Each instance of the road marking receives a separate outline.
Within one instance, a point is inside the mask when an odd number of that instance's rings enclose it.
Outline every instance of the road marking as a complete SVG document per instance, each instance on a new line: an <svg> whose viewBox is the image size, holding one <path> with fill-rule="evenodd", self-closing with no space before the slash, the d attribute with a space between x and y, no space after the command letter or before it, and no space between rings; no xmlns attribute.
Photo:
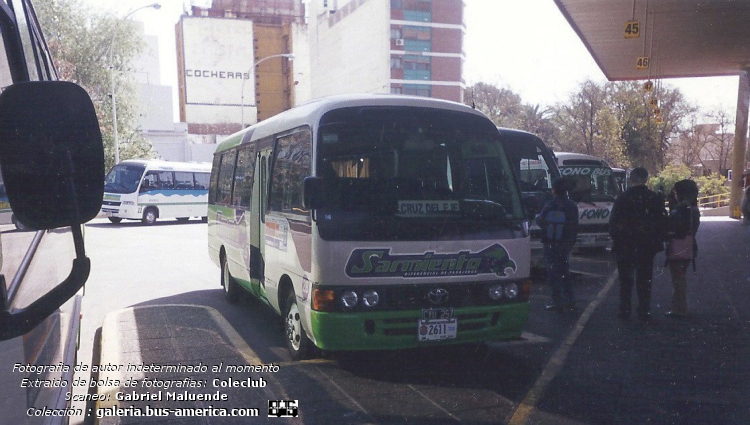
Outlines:
<svg viewBox="0 0 750 425"><path fill-rule="evenodd" d="M598 294L596 298L589 304L568 335L560 346L550 359L535 384L516 408L507 424L512 425L519 425L526 424L530 416L536 405L543 395L547 387L557 375L563 367L568 355L596 309L607 296L616 281L617 273L613 272L604 287Z"/></svg>
<svg viewBox="0 0 750 425"><path fill-rule="evenodd" d="M452 414L433 400L423 393L415 388L410 384L406 385L432 404L439 409L458 422L462 421L457 417Z"/></svg>
<svg viewBox="0 0 750 425"><path fill-rule="evenodd" d="M486 344L491 348L500 347L531 344L547 343L551 341L549 338L534 334L524 331L521 336L521 339L517 340L499 341L495 341Z"/></svg>
<svg viewBox="0 0 750 425"><path fill-rule="evenodd" d="M348 393L333 380L330 376L326 374L318 367L315 368L319 373L327 378L330 383L334 386L344 395L371 420L371 423L376 423L372 415L360 404Z"/></svg>

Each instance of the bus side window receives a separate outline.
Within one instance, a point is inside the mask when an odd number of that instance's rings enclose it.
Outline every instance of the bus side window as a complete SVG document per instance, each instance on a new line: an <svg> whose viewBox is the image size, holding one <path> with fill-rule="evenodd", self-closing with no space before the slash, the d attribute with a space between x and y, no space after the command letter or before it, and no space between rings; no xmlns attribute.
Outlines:
<svg viewBox="0 0 750 425"><path fill-rule="evenodd" d="M233 176L234 172L235 162L237 154L237 150L234 150L223 153L221 159L217 181L217 194L216 203L224 205L230 205L231 200Z"/></svg>
<svg viewBox="0 0 750 425"><path fill-rule="evenodd" d="M234 180L234 185L232 205L250 208L252 199L253 181L255 161L255 153L252 146L245 146L238 150L237 164L235 169Z"/></svg>
<svg viewBox="0 0 750 425"><path fill-rule="evenodd" d="M173 171L160 171L159 174L159 187L162 189L174 189Z"/></svg>
<svg viewBox="0 0 750 425"><path fill-rule="evenodd" d="M204 190L208 189L210 182L210 173L194 173L194 185L195 189L200 190Z"/></svg>
<svg viewBox="0 0 750 425"><path fill-rule="evenodd" d="M311 175L311 163L312 151L310 130L304 130L278 139L275 154L275 161L272 168L271 185L269 192L269 211L278 211L288 213L303 214L307 212L303 207L303 179Z"/></svg>
<svg viewBox="0 0 750 425"><path fill-rule="evenodd" d="M175 189L182 190L190 190L194 188L193 181L193 173L189 172L179 172L175 171Z"/></svg>
<svg viewBox="0 0 750 425"><path fill-rule="evenodd" d="M143 192L149 190L158 189L158 173L154 171L148 171L144 177L142 182L140 191Z"/></svg>

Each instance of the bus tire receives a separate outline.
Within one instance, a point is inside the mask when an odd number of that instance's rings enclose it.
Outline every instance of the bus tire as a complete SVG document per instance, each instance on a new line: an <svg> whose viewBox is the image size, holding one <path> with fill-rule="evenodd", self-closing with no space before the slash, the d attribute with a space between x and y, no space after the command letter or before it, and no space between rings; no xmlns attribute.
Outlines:
<svg viewBox="0 0 750 425"><path fill-rule="evenodd" d="M230 272L228 266L228 261L226 255L222 256L221 279L221 283L224 290L224 294L226 299L229 303L233 304L237 302L239 298L239 289Z"/></svg>
<svg viewBox="0 0 750 425"><path fill-rule="evenodd" d="M302 326L300 314L298 309L296 296L294 291L290 291L286 299L284 313L285 330L287 347L291 357L294 361L306 359L310 355L312 343L307 336Z"/></svg>
<svg viewBox="0 0 750 425"><path fill-rule="evenodd" d="M142 221L143 223L148 225L152 225L157 221L158 215L158 210L154 207L149 207L144 211Z"/></svg>
<svg viewBox="0 0 750 425"><path fill-rule="evenodd" d="M108 219L111 223L116 224L117 224L121 223L122 219L123 218L113 217L108 217Z"/></svg>

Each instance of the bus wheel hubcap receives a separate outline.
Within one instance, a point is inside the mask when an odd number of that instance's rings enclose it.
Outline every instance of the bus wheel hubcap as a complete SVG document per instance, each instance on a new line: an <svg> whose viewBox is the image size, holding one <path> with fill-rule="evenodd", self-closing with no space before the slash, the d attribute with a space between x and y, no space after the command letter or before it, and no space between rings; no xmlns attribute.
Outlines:
<svg viewBox="0 0 750 425"><path fill-rule="evenodd" d="M301 334L300 329L300 325L299 311L295 302L290 308L287 314L286 325L287 337L291 344L294 349L298 350L300 346Z"/></svg>

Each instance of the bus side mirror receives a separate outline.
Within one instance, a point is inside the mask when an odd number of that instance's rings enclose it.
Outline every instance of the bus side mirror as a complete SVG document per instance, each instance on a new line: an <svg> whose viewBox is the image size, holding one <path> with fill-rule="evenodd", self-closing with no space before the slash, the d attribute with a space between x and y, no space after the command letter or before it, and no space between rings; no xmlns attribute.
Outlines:
<svg viewBox="0 0 750 425"><path fill-rule="evenodd" d="M77 225L87 222L97 215L101 207L104 183L104 158L102 138L93 105L87 93L80 87L72 83L57 81L34 81L14 84L6 88L0 96L0 165L8 196L15 218L25 226L38 230Z"/></svg>
<svg viewBox="0 0 750 425"><path fill-rule="evenodd" d="M26 282L22 277L7 287L0 280L0 340L15 338L32 330L82 288L90 273L90 261L85 255L82 225L96 216L101 208L104 183L104 160L102 139L96 114L88 94L80 87L72 83L55 81L17 83L8 87L0 94L0 166L8 197L15 218L27 227L39 230L70 226L76 253L69 276L48 292L21 309L12 309L15 296ZM38 231L36 238L40 238L43 233Z"/></svg>
<svg viewBox="0 0 750 425"><path fill-rule="evenodd" d="M304 179L303 190L303 197L304 209L311 210L319 209L325 206L325 195L326 191L325 186L325 180L319 177L307 177Z"/></svg>

